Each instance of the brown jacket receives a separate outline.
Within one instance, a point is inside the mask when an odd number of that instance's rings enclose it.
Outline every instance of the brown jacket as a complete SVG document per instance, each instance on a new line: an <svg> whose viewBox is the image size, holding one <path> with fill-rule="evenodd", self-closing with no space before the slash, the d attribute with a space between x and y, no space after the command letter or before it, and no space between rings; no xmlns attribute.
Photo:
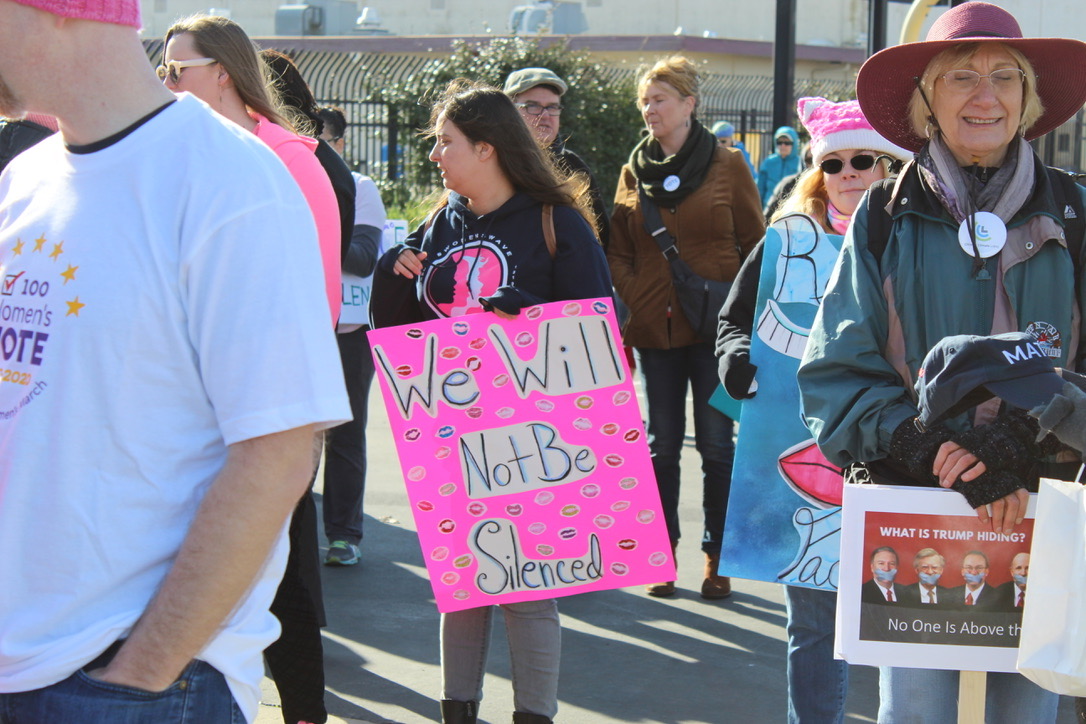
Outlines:
<svg viewBox="0 0 1086 724"><path fill-rule="evenodd" d="M713 161L702 184L674 208L661 207L661 216L667 229L675 238L680 255L696 274L711 280L733 281L743 259L764 235L765 228L758 191L742 154L738 150L716 147ZM685 317L673 288L670 267L655 241L645 232L635 178L628 164L623 168L615 199L610 242L607 253L614 286L620 298L629 307L630 315L623 329L624 342L629 346L662 349L688 346L701 340Z"/></svg>

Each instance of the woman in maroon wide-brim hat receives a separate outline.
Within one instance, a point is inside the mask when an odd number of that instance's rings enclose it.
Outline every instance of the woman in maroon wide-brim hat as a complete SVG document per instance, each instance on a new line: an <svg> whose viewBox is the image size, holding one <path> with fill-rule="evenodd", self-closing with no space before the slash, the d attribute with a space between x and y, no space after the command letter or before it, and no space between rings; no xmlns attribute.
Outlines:
<svg viewBox="0 0 1086 724"><path fill-rule="evenodd" d="M1027 142L1061 125L1086 103L1086 44L1071 39L1025 38L1012 15L989 3L969 2L947 11L933 26L925 41L885 49L864 63L857 80L858 101L866 117L879 134L917 154L896 180L874 183L854 216L800 366L799 381L807 423L827 459L846 469L846 479L947 487L959 492L991 531L1007 534L1023 520L1029 490L1036 490L1039 476L1062 476L1053 441L1036 442L1036 424L995 399L934 427L917 426L915 384L924 355L945 336L1028 332L1057 367L1082 368L1085 329L1078 269L1082 268L1084 190L1062 172L1046 168ZM901 605L921 611L960 611L959 622L984 610L1001 611L1012 551L992 546L982 570L964 564L965 550L938 549L947 559L942 575L901 570ZM883 667L880 671L880 722L939 721L954 717L959 672ZM990 673L986 722L1054 722L1059 698L1015 673ZM918 552L894 544L903 563ZM974 644L968 637L946 643Z"/></svg>

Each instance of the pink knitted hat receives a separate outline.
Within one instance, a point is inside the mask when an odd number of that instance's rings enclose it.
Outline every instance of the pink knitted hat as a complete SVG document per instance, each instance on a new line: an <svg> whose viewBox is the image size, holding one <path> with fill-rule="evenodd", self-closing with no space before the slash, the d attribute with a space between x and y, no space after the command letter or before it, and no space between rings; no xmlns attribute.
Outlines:
<svg viewBox="0 0 1086 724"><path fill-rule="evenodd" d="M912 153L892 143L876 132L864 116L856 100L836 103L820 97L804 97L797 100L797 109L801 122L810 135L813 164L818 166L827 154L843 150L868 150L905 160L912 158Z"/></svg>
<svg viewBox="0 0 1086 724"><path fill-rule="evenodd" d="M139 0L13 0L21 4L34 7L59 16L125 25L138 29L142 27Z"/></svg>

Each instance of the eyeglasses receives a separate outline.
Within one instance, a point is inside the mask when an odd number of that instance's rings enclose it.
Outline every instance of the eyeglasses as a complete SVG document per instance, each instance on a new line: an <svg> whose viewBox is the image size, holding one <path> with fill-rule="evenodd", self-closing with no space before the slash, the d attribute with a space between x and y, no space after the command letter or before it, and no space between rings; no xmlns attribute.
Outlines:
<svg viewBox="0 0 1086 724"><path fill-rule="evenodd" d="M790 146L794 145L794 141L787 139L776 139L776 145L786 145Z"/></svg>
<svg viewBox="0 0 1086 724"><path fill-rule="evenodd" d="M168 79L172 84L177 84L184 69L191 67L206 66L219 62L213 58L199 58L183 61L172 60L163 65L156 66L156 74L160 80L164 80Z"/></svg>
<svg viewBox="0 0 1086 724"><path fill-rule="evenodd" d="M545 106L536 102L529 101L514 104L519 108L522 109L528 114L534 116L539 116L545 113L549 116L555 117L560 116L563 110L563 106L559 104L551 104Z"/></svg>
<svg viewBox="0 0 1086 724"><path fill-rule="evenodd" d="M859 171L865 171L872 168L881 156L877 158L869 154L859 154L852 157L848 162L852 169ZM835 175L841 172L844 168L845 162L837 158L830 158L821 162L819 166L824 173L828 175Z"/></svg>
<svg viewBox="0 0 1086 724"><path fill-rule="evenodd" d="M1025 72L1017 68L1006 68L993 71L987 75L982 75L972 70L966 69L953 70L941 75L949 91L957 93L968 93L977 88L982 78L988 78L993 90L998 93L1008 91L1023 83L1025 78Z"/></svg>

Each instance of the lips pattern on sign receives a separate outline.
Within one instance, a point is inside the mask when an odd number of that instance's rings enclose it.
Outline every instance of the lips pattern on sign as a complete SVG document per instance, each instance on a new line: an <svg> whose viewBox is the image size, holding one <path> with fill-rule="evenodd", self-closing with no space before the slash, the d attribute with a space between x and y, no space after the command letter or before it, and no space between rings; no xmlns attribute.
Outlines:
<svg viewBox="0 0 1086 724"><path fill-rule="evenodd" d="M496 603L533 600L648 583L674 576L671 550L645 439L642 418L609 298L543 304L527 309L513 321L488 313L416 324L411 327L370 331L369 336L431 584L440 611L452 611Z"/></svg>

